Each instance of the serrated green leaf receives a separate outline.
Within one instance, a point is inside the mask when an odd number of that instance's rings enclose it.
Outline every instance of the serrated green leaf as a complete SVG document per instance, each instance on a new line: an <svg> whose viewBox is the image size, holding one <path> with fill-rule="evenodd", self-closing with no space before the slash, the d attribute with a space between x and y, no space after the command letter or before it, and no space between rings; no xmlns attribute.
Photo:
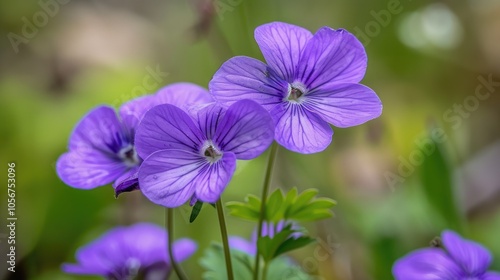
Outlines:
<svg viewBox="0 0 500 280"><path fill-rule="evenodd" d="M199 201L198 200L192 208L192 211L190 217L190 223L193 223L201 211L203 204L203 202Z"/></svg>
<svg viewBox="0 0 500 280"><path fill-rule="evenodd" d="M298 192L297 187L293 187L286 195L284 200L284 204L287 205L292 205L295 201L297 197Z"/></svg>
<svg viewBox="0 0 500 280"><path fill-rule="evenodd" d="M266 205L266 220L269 221L274 222L278 222L283 219L285 206L283 203L284 198L281 189L276 189L269 197L267 202Z"/></svg>
<svg viewBox="0 0 500 280"><path fill-rule="evenodd" d="M266 204L265 220L271 222L277 223L282 220L315 221L322 219L333 217L333 213L330 209L337 203L333 200L328 198L314 198L318 191L315 189L308 189L298 195L297 188L293 187L285 196L281 189L276 189L269 197ZM230 214L236 217L252 221L258 221L260 215L261 201L257 196L249 195L245 198L245 202L230 202L225 205L230 210Z"/></svg>
<svg viewBox="0 0 500 280"><path fill-rule="evenodd" d="M230 210L230 214L233 216L252 221L258 221L259 217L259 211L255 211L250 207L247 204L239 202L228 202L227 204L226 202L226 207Z"/></svg>
<svg viewBox="0 0 500 280"><path fill-rule="evenodd" d="M272 260L268 268L267 279L271 280L272 279L300 280L311 280L315 279L302 270L300 266L293 264L288 257L283 256Z"/></svg>
<svg viewBox="0 0 500 280"><path fill-rule="evenodd" d="M319 190L313 189L308 189L298 195L296 199L293 204L289 206L289 210L287 212L288 215L293 215L294 212L305 206L317 195L318 191Z"/></svg>
<svg viewBox="0 0 500 280"><path fill-rule="evenodd" d="M314 200L306 207L309 209L321 209L321 208L325 209L329 209L336 205L338 203L334 200L329 198L318 198Z"/></svg>
<svg viewBox="0 0 500 280"><path fill-rule="evenodd" d="M284 212L284 219L302 221L315 221L319 220L333 217L334 215L331 208L336 205L336 201L328 198L314 198L318 192L316 189L309 189L298 195L294 201L292 198L294 194L286 197L285 200L287 204L285 207L287 208Z"/></svg>
<svg viewBox="0 0 500 280"><path fill-rule="evenodd" d="M291 213L290 214L294 216L299 215L301 212L306 211L312 212L316 210L321 210L326 209L330 210L332 207L336 205L336 201L333 200L328 198L317 198L305 205Z"/></svg>
<svg viewBox="0 0 500 280"><path fill-rule="evenodd" d="M275 258L280 255L296 249L302 248L302 247L306 246L315 241L315 239L306 236L302 236L297 238L290 237L286 240L279 246L275 252L273 257Z"/></svg>
<svg viewBox="0 0 500 280"><path fill-rule="evenodd" d="M222 245L213 243L205 251L203 256L200 260L200 265L207 270L202 275L204 280L227 280L227 275L225 267L226 265L225 258ZM253 273L253 257L245 253L238 250L231 250L231 258L233 267L234 279L251 280Z"/></svg>
<svg viewBox="0 0 500 280"><path fill-rule="evenodd" d="M337 203L333 200L328 198L319 198L312 201L308 204L297 210L289 216L290 219L294 219L300 221L314 221L333 217L335 215L331 209Z"/></svg>
<svg viewBox="0 0 500 280"><path fill-rule="evenodd" d="M250 194L246 197L247 204L253 209L260 212L261 202L260 198L254 195Z"/></svg>
<svg viewBox="0 0 500 280"><path fill-rule="evenodd" d="M334 216L334 214L331 210L327 209L320 209L322 210L307 211L303 211L299 213L294 215L293 218L294 219L298 221L307 222L316 221L330 218Z"/></svg>

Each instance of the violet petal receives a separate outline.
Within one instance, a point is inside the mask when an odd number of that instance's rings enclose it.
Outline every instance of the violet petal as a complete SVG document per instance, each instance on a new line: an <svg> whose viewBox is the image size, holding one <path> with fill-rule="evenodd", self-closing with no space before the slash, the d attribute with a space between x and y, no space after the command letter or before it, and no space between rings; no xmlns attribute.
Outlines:
<svg viewBox="0 0 500 280"><path fill-rule="evenodd" d="M310 112L301 105L290 103L284 103L279 106L277 106L271 111L271 115L275 121L276 125L275 134L275 139L279 144L292 151L307 154L319 152L323 151L331 143L333 132L328 123L319 117L316 113Z"/></svg>
<svg viewBox="0 0 500 280"><path fill-rule="evenodd" d="M317 31L304 50L300 59L295 79L305 84L308 89L312 90L332 82L339 83L358 83L364 76L367 65L367 57L363 46L359 40L353 35L347 31L342 29L335 30L328 27L323 27Z"/></svg>
<svg viewBox="0 0 500 280"><path fill-rule="evenodd" d="M229 151L234 153L238 159L248 160L257 157L267 149L274 139L274 126L273 121L269 113L262 107L256 103L250 100L242 100L235 103L229 107L217 128L214 138L214 142L224 151Z"/></svg>
<svg viewBox="0 0 500 280"><path fill-rule="evenodd" d="M313 36L310 31L301 27L281 22L273 22L259 26L255 30L255 39L259 46L268 65L276 71L281 77L283 79L289 82L293 82L294 75L301 55L307 43Z"/></svg>
<svg viewBox="0 0 500 280"><path fill-rule="evenodd" d="M230 105L235 102L244 99L249 99L254 101L269 110L284 99L288 89L288 83L278 77L274 71L266 65L260 61L249 57L242 56L238 56L232 58L225 62L215 74L209 84L210 92L217 101L226 105Z"/></svg>
<svg viewBox="0 0 500 280"><path fill-rule="evenodd" d="M135 144L137 152L141 158L145 159L154 152L165 149L180 149L196 151L200 148L199 146L205 138L199 129L194 123L191 117L185 112L176 106L168 104L163 104L155 107L148 111L138 127L135 138Z"/></svg>
<svg viewBox="0 0 500 280"><path fill-rule="evenodd" d="M318 114L321 118L337 127L349 127L359 125L380 116L382 112L382 104L376 93L366 86L358 84L336 84L330 88L323 87L308 94L303 105L309 110Z"/></svg>

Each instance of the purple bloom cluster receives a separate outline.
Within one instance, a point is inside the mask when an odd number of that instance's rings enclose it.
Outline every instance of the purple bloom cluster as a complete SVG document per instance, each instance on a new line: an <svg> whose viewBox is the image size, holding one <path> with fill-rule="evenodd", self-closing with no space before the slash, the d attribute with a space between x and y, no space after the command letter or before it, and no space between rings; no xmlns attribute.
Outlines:
<svg viewBox="0 0 500 280"><path fill-rule="evenodd" d="M99 106L88 113L77 125L70 137L68 151L60 157L57 163L57 172L62 181L75 188L90 189L112 183L116 194L139 189L152 202L170 208L181 206L188 201L214 203L219 199L235 172L237 160L251 160L262 154L274 140L291 151L307 154L323 151L331 143L333 134L330 124L341 128L359 125L380 116L382 112L382 102L373 90L360 84L367 67L367 58L363 45L347 30L322 27L314 34L303 28L285 23L275 22L259 26L255 31L255 38L267 63L249 57L239 56L227 60L214 75L209 84L209 91L194 84L180 83L167 86L154 94L134 99L124 104L118 111L108 106ZM167 233L159 227L151 224L139 224L114 229L77 251L77 264L63 264L63 270L68 273L104 276L109 279L129 279L138 275L145 279L166 279L170 272L170 261L167 255ZM487 271L493 259L487 249L450 231L445 231L442 237L444 248L429 248L416 251L395 262L393 273L396 279L405 280L500 280L500 273ZM174 258L178 261L183 261L195 252L196 244L187 238L173 243ZM237 237L230 238L231 247L252 255L256 255L257 237L256 231L250 241ZM272 237L286 226L285 221L275 224L264 224L262 235Z"/></svg>
<svg viewBox="0 0 500 280"><path fill-rule="evenodd" d="M114 109L108 106L100 106L92 110L78 123L69 140L69 151L61 156L57 163L57 171L60 178L67 184L75 188L86 189L91 189L114 182L113 186L117 194L137 188L137 174L142 158L136 152L134 142L135 132L146 111L159 104L172 104L184 108L198 104L210 102L213 100L206 90L196 85L187 83L177 83L163 88L155 94L137 98L126 103L120 108L117 116Z"/></svg>
<svg viewBox="0 0 500 280"><path fill-rule="evenodd" d="M135 99L122 106L117 116L113 108L101 106L93 110L80 121L70 138L69 152L61 156L57 164L58 174L65 183L76 188L89 189L114 182L115 193L139 189L153 202L168 207L177 207L189 200L213 203L218 199L232 177L238 159L246 160L255 158L265 151L274 139L288 149L302 153L312 153L324 150L330 144L333 132L328 123L341 127L357 125L381 115L382 106L378 97L370 88L359 84L365 73L367 59L363 46L353 35L344 30L334 30L324 26L315 35L298 26L277 22L263 25L255 29L255 37L269 65L248 57L235 57L224 63L214 76L209 85L210 93L199 86L182 83L165 87L156 94Z"/></svg>
<svg viewBox="0 0 500 280"><path fill-rule="evenodd" d="M396 262L393 268L393 273L396 280L500 280L500 273L497 272L487 271L492 261L492 257L490 253L486 248L479 244L470 240L464 239L454 232L450 231L443 231L442 236L443 248L427 248L418 250L411 253Z"/></svg>
<svg viewBox="0 0 500 280"><path fill-rule="evenodd" d="M169 258L167 254L167 234L165 230L158 226L151 224L142 223L127 227L120 227L112 229L99 238L79 249L76 254L77 264L63 264L62 270L69 274L92 275L101 276L107 279L132 279L136 276L141 276L141 279L166 279L170 273L171 269ZM195 252L197 247L196 243L189 239L179 239L172 246L173 256L176 262L181 262L188 258Z"/></svg>
<svg viewBox="0 0 500 280"><path fill-rule="evenodd" d="M230 104L242 99L250 99L256 101L270 112L276 125L275 138L278 143L290 150L305 154L319 152L323 150L331 143L333 132L328 123L338 127L348 127L358 125L381 115L382 103L374 91L359 83L364 76L367 65L367 58L364 48L358 39L350 33L342 29L335 30L328 27L322 27L314 34L303 28L285 23L275 22L259 26L255 31L255 38L268 65L252 58L241 56L232 58L225 62L215 74L209 85L210 92L218 102Z"/></svg>

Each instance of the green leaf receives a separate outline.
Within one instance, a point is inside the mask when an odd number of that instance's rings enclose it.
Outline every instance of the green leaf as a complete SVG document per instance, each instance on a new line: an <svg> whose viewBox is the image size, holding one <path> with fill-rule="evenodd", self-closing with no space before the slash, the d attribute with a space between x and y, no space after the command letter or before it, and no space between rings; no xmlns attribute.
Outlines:
<svg viewBox="0 0 500 280"><path fill-rule="evenodd" d="M280 233L275 234L272 238L268 236L263 236L258 239L257 244L260 253L266 262L272 260L274 257L276 252L283 242L288 239L290 235L294 233L295 231L291 229L292 225L288 225L279 232Z"/></svg>
<svg viewBox="0 0 500 280"><path fill-rule="evenodd" d="M455 200L455 195L452 184L450 169L444 153L444 148L429 138L433 146L428 146L435 148L433 152L429 153L421 166L420 171L421 180L423 184L423 190L429 202L436 212L438 212L447 223L449 228L456 230L460 230L462 224L460 215L459 215Z"/></svg>
<svg viewBox="0 0 500 280"><path fill-rule="evenodd" d="M190 217L190 223L193 223L201 211L203 204L203 202L199 201L197 201L193 207L192 210Z"/></svg>
<svg viewBox="0 0 500 280"><path fill-rule="evenodd" d="M313 189L307 189L299 195L297 197L293 204L289 206L289 210L286 212L290 215L293 215L294 212L307 205L311 199L312 199L317 195L318 191L319 190Z"/></svg>
<svg viewBox="0 0 500 280"><path fill-rule="evenodd" d="M333 217L334 215L331 208L337 204L334 200L327 198L315 198L318 192L316 189L309 189L299 194L295 186L285 196L281 189L276 189L268 198L266 205L265 221L277 223L282 220L315 221ZM229 210L231 215L244 219L252 221L258 221L260 214L261 202L259 198L253 195L249 195L245 198L245 202L230 202L226 204Z"/></svg>
<svg viewBox="0 0 500 280"><path fill-rule="evenodd" d="M319 198L312 201L308 204L297 210L293 214L293 219L300 221L315 221L323 219L330 218L334 216L334 212L330 209L337 204L334 200L327 198Z"/></svg>
<svg viewBox="0 0 500 280"><path fill-rule="evenodd" d="M295 188L289 192L285 198L286 208L284 215L284 219L302 221L315 221L333 217L334 214L331 208L336 205L336 201L328 198L315 198L318 192L316 189L309 189L298 195Z"/></svg>
<svg viewBox="0 0 500 280"><path fill-rule="evenodd" d="M274 252L272 249L272 239L268 236L262 236L264 237L260 237L257 242L257 246L260 254L265 260L270 260L274 254Z"/></svg>
<svg viewBox="0 0 500 280"><path fill-rule="evenodd" d="M318 198L313 201L307 206L308 209L312 209L331 208L337 204L338 203L334 200L329 198Z"/></svg>
<svg viewBox="0 0 500 280"><path fill-rule="evenodd" d="M269 197L267 202L266 205L266 219L267 221L278 222L283 219L285 206L283 203L284 198L281 189L276 189Z"/></svg>
<svg viewBox="0 0 500 280"><path fill-rule="evenodd" d="M305 236L300 236L302 237L295 238L291 237L284 241L277 249L274 254L274 258L280 255L296 249L298 249L308 245L313 242L315 242L315 239Z"/></svg>
<svg viewBox="0 0 500 280"><path fill-rule="evenodd" d="M228 202L227 204L226 202L226 207L230 210L230 214L236 217L252 221L258 221L260 212L255 210L251 207L244 203L238 202Z"/></svg>
<svg viewBox="0 0 500 280"><path fill-rule="evenodd" d="M254 195L251 194L247 195L247 196L245 200L249 203L246 204L251 208L257 211L260 211L261 203L261 202L260 198Z"/></svg>
<svg viewBox="0 0 500 280"><path fill-rule="evenodd" d="M272 260L268 268L267 279L272 280L270 279L302 280L311 280L316 279L306 273L302 270L300 266L292 264L289 258L283 256Z"/></svg>
<svg viewBox="0 0 500 280"><path fill-rule="evenodd" d="M293 216L293 219L298 221L305 222L309 222L316 221L333 217L334 215L332 211L328 209L321 209L323 210L308 211L304 211L297 214Z"/></svg>
<svg viewBox="0 0 500 280"><path fill-rule="evenodd" d="M295 202L297 197L298 191L296 187L294 187L286 194L284 202L285 205L291 205Z"/></svg>
<svg viewBox="0 0 500 280"><path fill-rule="evenodd" d="M225 268L226 264L222 245L213 243L205 251L203 256L200 260L200 265L207 270L203 273L203 280L227 280L227 273ZM231 257L234 275L234 279L251 280L253 273L253 257L245 253L238 250L231 250Z"/></svg>

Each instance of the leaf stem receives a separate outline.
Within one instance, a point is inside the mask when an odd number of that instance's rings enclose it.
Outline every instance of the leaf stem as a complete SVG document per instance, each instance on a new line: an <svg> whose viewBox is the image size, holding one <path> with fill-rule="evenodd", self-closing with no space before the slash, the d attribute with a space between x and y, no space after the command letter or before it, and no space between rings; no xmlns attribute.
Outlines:
<svg viewBox="0 0 500 280"><path fill-rule="evenodd" d="M265 177L263 185L262 193L261 198L261 204L259 220L258 224L257 241L262 237L262 231L266 208L265 207L269 190L271 179L272 172L273 170L278 148L278 144L275 142L273 142L270 151ZM255 257L255 264L253 278L254 280L258 279L259 272L260 258L260 253L257 245L257 251Z"/></svg>
<svg viewBox="0 0 500 280"><path fill-rule="evenodd" d="M167 245L169 258L170 260L170 264L180 280L186 280L188 279L182 269L177 263L174 258L173 253L173 240L174 226L173 209L171 208L164 208L166 209L166 213L165 217L167 221L166 221L168 237L168 243Z"/></svg>
<svg viewBox="0 0 500 280"><path fill-rule="evenodd" d="M216 204L217 211L220 228L223 244L225 259L227 272L228 280L234 280L232 264L229 245L227 232L225 219L224 214L224 210L223 208L221 199L219 199Z"/></svg>

